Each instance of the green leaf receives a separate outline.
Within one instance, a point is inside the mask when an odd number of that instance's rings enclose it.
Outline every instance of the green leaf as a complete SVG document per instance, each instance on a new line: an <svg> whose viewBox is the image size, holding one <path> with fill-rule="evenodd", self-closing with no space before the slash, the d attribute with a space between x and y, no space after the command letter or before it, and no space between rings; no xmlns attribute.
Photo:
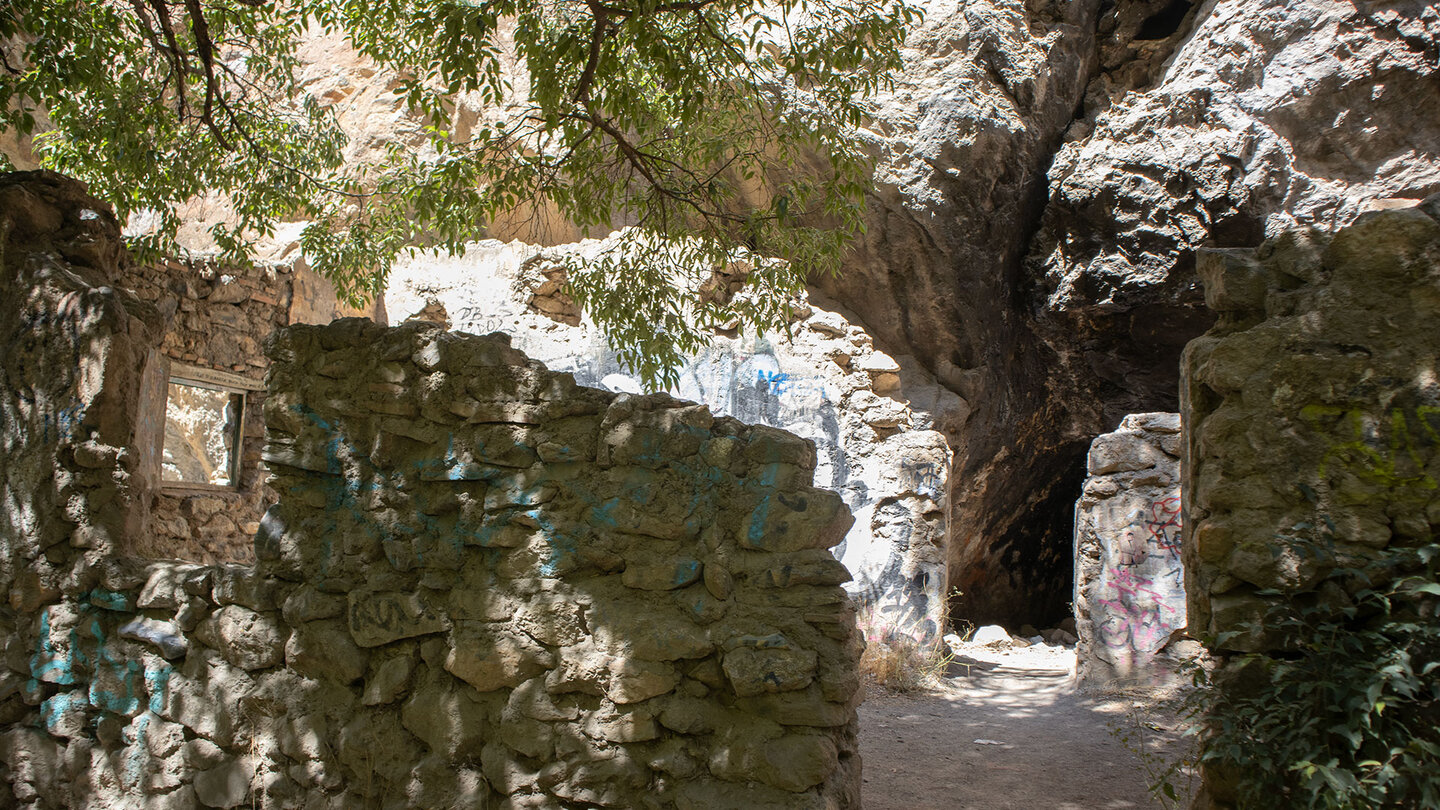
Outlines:
<svg viewBox="0 0 1440 810"><path fill-rule="evenodd" d="M746 0L675 10L646 2L617 25L594 17L601 5L505 0L477 4L436 0L305 0L274 4L213 0L201 6L213 37L244 66L207 80L191 20L176 21L176 49L159 48L156 29L129 4L98 0L33 0L0 13L0 26L23 41L24 72L0 71L1 131L32 129L32 109L45 111L53 128L35 139L35 149L44 166L78 176L125 218L136 211L168 212L208 194L223 194L234 215L215 242L228 257L241 258L283 221L308 221L301 243L307 259L352 304L381 291L398 251L411 244L457 250L506 218L551 209L578 228L604 234L615 221L630 222L649 239L706 245L691 257L701 272L725 250L745 249L784 261L789 270L754 277L762 302L741 312L745 330L783 329L789 321L785 301L809 274L836 272L850 239L862 230L868 165L856 127L862 119L862 97L888 86L907 31L921 16L901 0L836 0L772 5ZM333 107L302 88L299 43L311 28L337 34L391 77L425 149L394 146L366 165L347 163L347 139ZM676 306L663 329L642 330L627 322L615 296L596 296L600 322L628 362L656 384L672 378L676 362L709 338L676 320L695 305L693 289L672 283L661 288ZM462 94L477 92L491 110L514 111L507 119L482 121L464 137L455 123ZM161 216L161 226L138 242L156 251L177 252L178 216ZM603 267L633 283L656 276L644 268L654 257L632 253ZM527 96L515 93L502 66L511 53L530 68ZM205 117L205 98L215 98L224 115Z"/></svg>

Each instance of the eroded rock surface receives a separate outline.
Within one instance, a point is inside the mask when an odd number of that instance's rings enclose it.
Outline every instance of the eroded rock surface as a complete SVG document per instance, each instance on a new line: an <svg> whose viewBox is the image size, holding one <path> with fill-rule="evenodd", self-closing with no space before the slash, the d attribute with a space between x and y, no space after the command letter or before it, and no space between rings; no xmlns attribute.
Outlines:
<svg viewBox="0 0 1440 810"><path fill-rule="evenodd" d="M874 332L880 345L913 356L970 405L971 419L950 439L955 458L951 504L951 582L965 592L954 607L974 622L1041 623L1063 614L1068 594L1069 499L1080 485L1088 442L1132 412L1175 408L1180 348L1212 323L1202 303L1192 255L1197 246L1252 245L1297 223L1334 230L1366 210L1440 190L1440 125L1422 112L1440 103L1440 14L1431 3L1217 2L1020 3L930 4L898 93L881 101L875 138L880 159L869 233L843 277L821 283Z"/></svg>

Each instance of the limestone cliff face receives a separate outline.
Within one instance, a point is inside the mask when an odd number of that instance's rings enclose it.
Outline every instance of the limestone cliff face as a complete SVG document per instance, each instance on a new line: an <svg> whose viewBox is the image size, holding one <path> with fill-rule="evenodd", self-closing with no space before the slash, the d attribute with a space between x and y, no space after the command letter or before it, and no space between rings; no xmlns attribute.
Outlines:
<svg viewBox="0 0 1440 810"><path fill-rule="evenodd" d="M1077 491L1088 441L1133 411L1175 408L1179 349L1209 325L1194 272L1194 248L1254 245L1294 223L1335 230L1365 211L1440 190L1440 120L1426 113L1440 103L1440 12L1427 2L1138 2L988 0L929 5L925 26L912 39L908 76L894 95L881 101L875 138L881 159L869 233L846 274L824 286L865 320L881 344L915 356L971 405L971 418L953 441L951 569L960 613L977 621L1038 622L1064 610L1068 595L1069 500Z"/></svg>

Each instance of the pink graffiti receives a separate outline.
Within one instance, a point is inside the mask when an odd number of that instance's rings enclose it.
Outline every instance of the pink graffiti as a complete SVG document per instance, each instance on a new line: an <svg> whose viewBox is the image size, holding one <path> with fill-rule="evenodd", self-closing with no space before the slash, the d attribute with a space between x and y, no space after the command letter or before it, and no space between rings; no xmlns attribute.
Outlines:
<svg viewBox="0 0 1440 810"><path fill-rule="evenodd" d="M1171 603L1171 594L1183 588L1183 570L1179 563L1181 519L1180 497L1172 496L1155 501L1137 515L1120 537L1115 549L1117 564L1104 570L1102 595L1094 600L1100 614L1105 616L1096 629L1101 642L1114 651L1148 652L1161 647L1178 621L1180 610ZM1166 583L1162 586L1151 576L1157 576ZM1153 560L1155 565L1143 566ZM1148 569L1158 569L1155 575Z"/></svg>
<svg viewBox="0 0 1440 810"><path fill-rule="evenodd" d="M1165 602L1166 596L1153 588L1153 582L1137 575L1132 567L1114 567L1108 570L1107 584L1115 596L1095 600L1108 616L1099 628L1102 641L1111 649L1151 647L1169 633L1171 621L1178 617L1178 610Z"/></svg>

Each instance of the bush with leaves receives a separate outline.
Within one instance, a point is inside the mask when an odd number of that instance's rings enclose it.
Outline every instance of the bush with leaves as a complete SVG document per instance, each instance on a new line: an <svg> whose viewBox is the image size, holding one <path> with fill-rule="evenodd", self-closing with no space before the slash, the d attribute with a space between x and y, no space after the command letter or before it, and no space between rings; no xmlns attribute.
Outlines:
<svg viewBox="0 0 1440 810"><path fill-rule="evenodd" d="M1243 627L1237 633L1261 632L1274 643L1272 651L1233 657L1198 693L1204 732L1202 762L1209 771L1234 783L1241 808L1440 808L1440 590L1440 544L1430 543L1349 559L1336 557L1332 524L1324 520L1319 541L1302 536L1316 531L1301 525L1301 536L1281 540L1321 558L1330 573L1315 591L1300 596L1261 592L1278 600L1261 627ZM1236 634L1224 633L1216 641L1221 648Z"/></svg>
<svg viewBox="0 0 1440 810"><path fill-rule="evenodd" d="M397 252L412 244L459 250L498 218L519 209L554 210L581 227L634 224L626 244L595 272L572 274L572 291L598 325L651 360L641 371L669 381L680 356L706 337L706 321L737 322L751 331L783 325L783 308L773 304L801 289L806 273L838 269L843 248L862 227L867 164L857 132L867 101L900 66L900 44L920 14L903 0L212 0L28 0L0 5L0 132L30 133L48 119L34 146L44 165L86 181L92 192L114 204L121 218L147 211L160 223L147 247L172 252L179 204L205 194L222 194L236 215L210 233L230 261L246 257L254 240L288 219L309 220L300 241L309 262L354 303L379 293ZM384 160L350 166L335 113L300 87L299 42L317 32L335 32L394 77L395 91L425 128L422 144L392 148ZM750 278L758 307L704 301L681 283L678 261L722 266L747 250L786 260ZM644 268L645 295L662 304L636 307L623 276ZM449 127L462 100L483 110L481 120L463 133ZM504 66L512 57L529 73L525 88L511 87ZM682 248L656 247L683 238Z"/></svg>

